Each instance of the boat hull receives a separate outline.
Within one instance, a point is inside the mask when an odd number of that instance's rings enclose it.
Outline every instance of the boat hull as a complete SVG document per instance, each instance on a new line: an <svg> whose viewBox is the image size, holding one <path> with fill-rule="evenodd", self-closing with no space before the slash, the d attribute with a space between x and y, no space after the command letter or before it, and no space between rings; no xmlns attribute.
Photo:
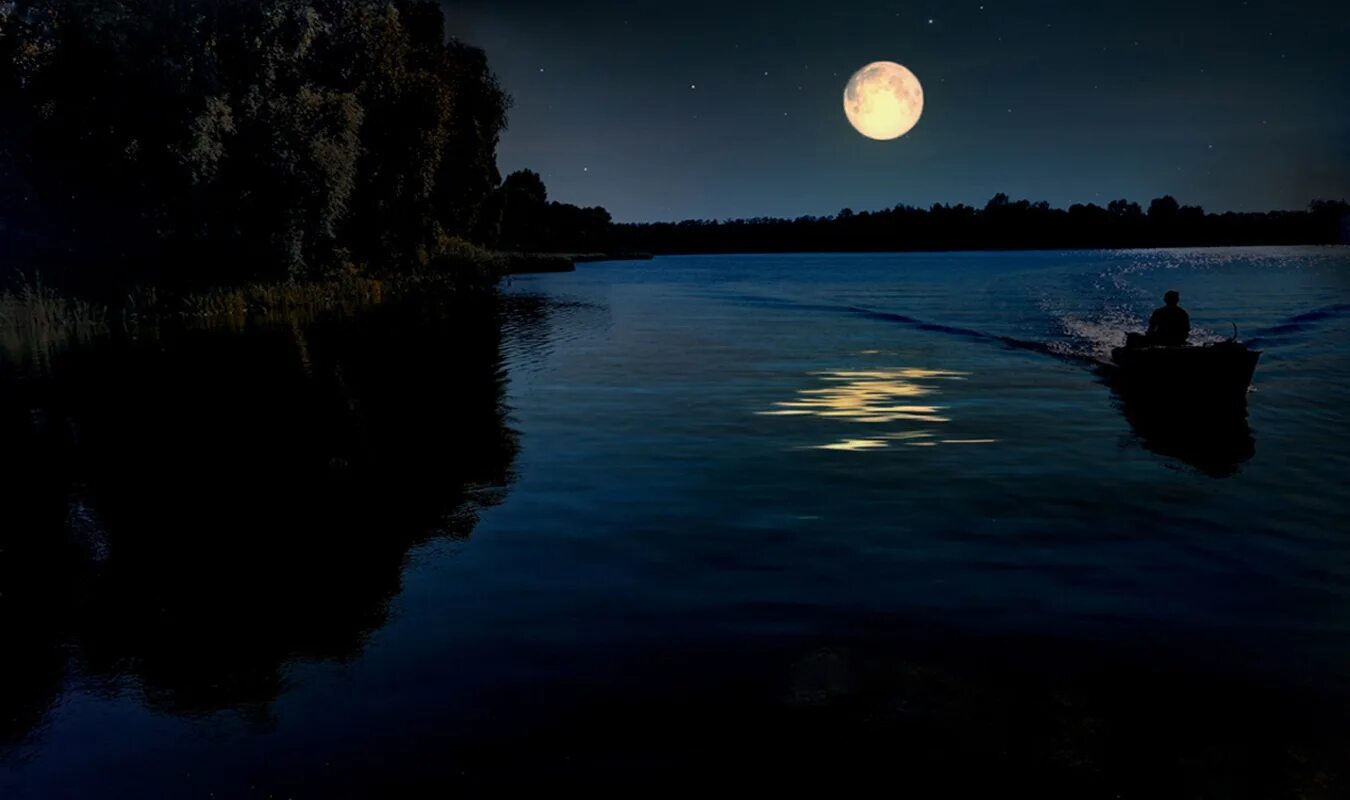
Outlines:
<svg viewBox="0 0 1350 800"><path fill-rule="evenodd" d="M1210 401L1218 400L1245 401L1261 353L1234 341L1202 346L1166 347L1121 347L1113 349L1111 365L1121 388L1135 394L1166 396L1180 402L1199 400Z"/></svg>

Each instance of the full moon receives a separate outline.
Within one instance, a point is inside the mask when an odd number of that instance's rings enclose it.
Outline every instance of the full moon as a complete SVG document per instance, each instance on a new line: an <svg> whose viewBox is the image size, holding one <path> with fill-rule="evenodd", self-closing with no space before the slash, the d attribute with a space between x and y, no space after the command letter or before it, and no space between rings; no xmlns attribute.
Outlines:
<svg viewBox="0 0 1350 800"><path fill-rule="evenodd" d="M854 73L845 88L843 100L846 116L855 129L866 137L877 140L891 140L901 136L913 128L922 114L924 102L922 86L915 75L907 68L894 62L879 61L868 64Z"/></svg>

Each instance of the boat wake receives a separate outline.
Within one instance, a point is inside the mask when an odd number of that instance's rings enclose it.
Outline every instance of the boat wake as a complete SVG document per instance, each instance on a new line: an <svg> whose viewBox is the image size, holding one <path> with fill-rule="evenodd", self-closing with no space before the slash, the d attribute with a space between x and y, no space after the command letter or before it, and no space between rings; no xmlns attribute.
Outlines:
<svg viewBox="0 0 1350 800"><path fill-rule="evenodd" d="M1310 331L1319 323L1350 316L1350 304L1331 304L1330 305L1292 316L1278 324L1252 331L1246 340L1249 346L1258 347L1269 344Z"/></svg>
<svg viewBox="0 0 1350 800"><path fill-rule="evenodd" d="M847 314L890 323L896 323L915 330L942 334L995 345L1010 349L1034 352L1066 360L1086 363L1097 359L1096 352L1083 348L1077 348L1065 342L1050 342L1025 339L964 327L934 322L895 312L881 310L858 305L799 302L787 299L750 295L736 295L732 298L739 302L767 307L788 308L796 310ZM1123 331L1118 338L1123 342Z"/></svg>
<svg viewBox="0 0 1350 800"><path fill-rule="evenodd" d="M1013 349L1028 350L1058 356L1073 355L1058 350L1050 343L1027 340L985 332L973 329L930 322L901 314L871 309L859 306L846 306L842 309L858 315L883 321L900 323L917 330L940 333L979 341L983 341Z"/></svg>
<svg viewBox="0 0 1350 800"><path fill-rule="evenodd" d="M900 325L916 330L947 335L1012 349L1038 353L1087 366L1099 365L1110 359L1111 350L1122 345L1128 332L1142 330L1146 323L1138 313L1124 305L1108 307L1088 316L1065 312L1044 301L1041 305L1055 338L1047 340L1026 339L921 319L910 315L852 304L836 304L796 301L784 298L741 294L731 296L737 302L767 307L852 315ZM1258 348L1307 332L1320 323L1350 317L1350 304L1334 304L1291 316L1276 324L1254 330L1242 338L1249 347ZM1230 339L1230 333L1198 327L1192 329L1191 340L1193 344L1210 344Z"/></svg>

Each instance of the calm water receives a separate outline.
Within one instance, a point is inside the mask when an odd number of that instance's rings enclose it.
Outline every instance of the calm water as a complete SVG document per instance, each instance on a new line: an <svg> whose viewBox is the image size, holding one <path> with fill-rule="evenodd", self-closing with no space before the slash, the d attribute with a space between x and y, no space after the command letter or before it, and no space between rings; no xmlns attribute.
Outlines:
<svg viewBox="0 0 1350 800"><path fill-rule="evenodd" d="M1350 791L1350 585L1350 250L1310 249L694 257L583 265L576 273L516 278L495 307L472 314L436 304L232 331L167 331L70 348L37 360L12 351L3 367L0 602L6 644L0 691L0 796L9 797L327 797L439 787L494 795L523 786L838 788L884 785L925 795L1024 786L1067 796L1343 796ZM1160 426L1123 405L1092 367L1174 287L1206 339L1238 333L1264 350L1246 419L1195 438L1189 426Z"/></svg>

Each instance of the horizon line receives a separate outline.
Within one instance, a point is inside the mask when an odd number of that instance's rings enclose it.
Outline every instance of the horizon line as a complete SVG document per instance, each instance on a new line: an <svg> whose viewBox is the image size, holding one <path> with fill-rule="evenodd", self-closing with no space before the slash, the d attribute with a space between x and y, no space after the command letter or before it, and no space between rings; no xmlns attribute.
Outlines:
<svg viewBox="0 0 1350 800"><path fill-rule="evenodd" d="M795 221L805 219L836 219L845 209L856 215L893 211L901 208L929 212L936 206L947 208L967 207L983 212L987 206L1001 191L980 206L965 202L936 202L926 205L899 203L891 206L858 210L846 205L835 212L820 214L805 213L794 216L763 215L751 216L695 217L652 219L612 219L612 224L622 225L647 224L677 224L685 222L724 223L752 221L756 220ZM1287 213L1308 213L1315 202L1350 203L1347 199L1348 195L1337 198L1327 197L1313 197L1300 208L1270 208L1263 210L1244 210L1230 209L1222 211L1214 211L1198 205L1187 205L1173 195L1165 194L1149 198L1148 203L1171 196L1181 208L1200 208L1206 216ZM1120 197L1100 203L1095 201L1071 203L1067 206L1050 205L1050 210L1067 212L1074 206L1094 206L1106 210L1110 203L1119 200L1138 204L1147 215L1147 207L1144 203L1124 197ZM1010 204L1026 201L1034 204L1047 201L1032 200L1026 197L1017 198L1007 195ZM608 211L604 204L592 206L578 206L582 208L601 208Z"/></svg>

